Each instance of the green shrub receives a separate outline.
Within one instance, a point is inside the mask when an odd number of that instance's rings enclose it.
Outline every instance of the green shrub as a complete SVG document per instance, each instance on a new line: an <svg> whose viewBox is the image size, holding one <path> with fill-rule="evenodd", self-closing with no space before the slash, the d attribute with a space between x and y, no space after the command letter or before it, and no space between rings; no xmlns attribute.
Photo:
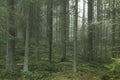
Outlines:
<svg viewBox="0 0 120 80"><path fill-rule="evenodd" d="M106 77L110 77L108 78L115 80L120 79L120 75L119 77L120 73L120 59L114 59L113 58L114 62L108 65L105 65L105 66L108 70L102 77L102 78Z"/></svg>
<svg viewBox="0 0 120 80"><path fill-rule="evenodd" d="M32 71L28 71L26 72L22 72L23 78L30 79L38 79L47 78L51 76L51 74L49 72L45 71L35 72L37 71L31 72Z"/></svg>
<svg viewBox="0 0 120 80"><path fill-rule="evenodd" d="M12 78L17 79L19 77L21 77L21 73L17 72L8 72L7 70L3 69L4 70L0 70L0 78L5 79L14 79Z"/></svg>
<svg viewBox="0 0 120 80"><path fill-rule="evenodd" d="M31 72L32 71L42 71L55 72L59 71L58 68L55 63L45 62L47 61L42 61L38 63L34 63L29 66Z"/></svg>
<svg viewBox="0 0 120 80"><path fill-rule="evenodd" d="M72 63L68 62L61 62L57 64L56 63L57 70L60 71L69 71L67 70L71 71L73 66Z"/></svg>

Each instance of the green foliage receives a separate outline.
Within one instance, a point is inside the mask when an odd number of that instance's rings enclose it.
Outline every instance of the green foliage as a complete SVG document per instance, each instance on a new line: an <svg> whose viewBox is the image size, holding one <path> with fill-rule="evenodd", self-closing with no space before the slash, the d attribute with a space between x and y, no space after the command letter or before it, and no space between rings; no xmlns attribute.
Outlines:
<svg viewBox="0 0 120 80"><path fill-rule="evenodd" d="M21 73L17 72L9 72L5 69L1 69L3 70L0 70L0 78L5 79L13 79L14 78L15 79L21 76Z"/></svg>
<svg viewBox="0 0 120 80"><path fill-rule="evenodd" d="M41 71L54 72L58 71L58 69L55 65L55 63L50 63L46 61L41 61L39 62L30 64L30 68L29 66L31 72L32 71Z"/></svg>
<svg viewBox="0 0 120 80"><path fill-rule="evenodd" d="M98 75L104 72L105 70L106 69L102 67L102 64L92 63L94 64L87 63L83 63L85 64L79 64L78 66L78 70L85 73L89 75L93 75L91 76L95 75Z"/></svg>
<svg viewBox="0 0 120 80"><path fill-rule="evenodd" d="M59 71L63 71L61 72L67 71L71 71L73 66L72 63L68 62L61 62L57 64L56 65Z"/></svg>
<svg viewBox="0 0 120 80"><path fill-rule="evenodd" d="M109 70L101 77L104 78L108 78L112 80L115 80L120 79L120 75L119 77L120 73L120 59L117 59L113 58L113 60L114 62L108 65L103 65Z"/></svg>
<svg viewBox="0 0 120 80"><path fill-rule="evenodd" d="M60 72L63 71L61 72L70 71L72 70L72 63L68 62L63 62L57 63L53 62L51 63L43 61L42 61L38 63L34 63L36 64L32 63L30 66L30 71L42 71L55 72Z"/></svg>
<svg viewBox="0 0 120 80"><path fill-rule="evenodd" d="M29 79L38 79L47 78L51 76L51 74L49 72L45 71L38 71L40 72L35 71L35 72L28 71L26 72L22 72L23 77Z"/></svg>
<svg viewBox="0 0 120 80"><path fill-rule="evenodd" d="M51 73L47 71L36 71L30 72L32 71L22 72L9 72L5 70L0 70L0 79L14 79L12 78L16 79L20 78L31 79L41 79L46 78L47 80L47 78L51 77Z"/></svg>
<svg viewBox="0 0 120 80"><path fill-rule="evenodd" d="M3 70L0 70L0 78L2 78L2 79L7 75L7 71L5 69L1 69Z"/></svg>

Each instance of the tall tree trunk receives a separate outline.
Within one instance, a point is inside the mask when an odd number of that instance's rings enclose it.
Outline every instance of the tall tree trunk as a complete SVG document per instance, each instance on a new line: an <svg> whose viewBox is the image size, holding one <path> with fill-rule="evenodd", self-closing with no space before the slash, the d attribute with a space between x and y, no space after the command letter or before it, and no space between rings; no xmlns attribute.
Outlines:
<svg viewBox="0 0 120 80"><path fill-rule="evenodd" d="M98 20L97 30L99 33L98 32L98 37L97 42L98 40L98 47L99 45L98 50L100 53L98 54L102 54L102 38L101 40L102 36L102 16L100 15L102 15L101 11L103 10L101 8L102 4L102 0L97 0L97 22ZM101 42L101 43L100 44L100 42ZM102 57L101 56L101 58L102 58Z"/></svg>
<svg viewBox="0 0 120 80"><path fill-rule="evenodd" d="M92 61L93 59L93 27L92 23L93 19L93 0L88 0L88 61Z"/></svg>
<svg viewBox="0 0 120 80"><path fill-rule="evenodd" d="M35 47L36 51L35 49L36 53L36 61L37 63L40 59L40 53L39 46L40 48L40 43L39 43L41 39L41 32L40 31L42 26L41 25L41 21L40 23L41 19L41 6L37 7L39 6L36 6L37 10L36 8L36 15L35 13L36 17L35 23L36 27L35 32L36 30L35 34L36 38L36 49Z"/></svg>
<svg viewBox="0 0 120 80"><path fill-rule="evenodd" d="M32 17L31 17L33 13L32 12L32 6L31 2L29 2L29 6L28 7L27 5L28 9L27 15L28 13L26 24L25 37L25 49L24 62L23 69L25 72L29 70L29 62L27 61L29 61L28 57L29 59L29 44L30 30L32 24L33 26L32 21Z"/></svg>
<svg viewBox="0 0 120 80"><path fill-rule="evenodd" d="M73 57L74 55L73 60L73 71L76 72L77 70L77 46L78 48L77 43L77 35L78 21L78 0L75 0L75 14L74 27L74 53Z"/></svg>
<svg viewBox="0 0 120 80"><path fill-rule="evenodd" d="M69 42L69 29L70 19L69 6L69 0L67 0L66 5L66 41Z"/></svg>
<svg viewBox="0 0 120 80"><path fill-rule="evenodd" d="M85 38L85 0L83 0L83 7L82 20L82 26L81 31L82 29L81 34L81 39L82 37L81 42L83 49L81 49L81 51L83 59L84 59L84 58L86 54L86 50L84 49L86 49Z"/></svg>
<svg viewBox="0 0 120 80"><path fill-rule="evenodd" d="M47 19L48 24L49 38L49 60L51 63L52 59L52 42L53 32L52 34L53 30L52 31L53 28L52 26L53 22L53 18L52 20L53 13L52 15L53 11L52 13L53 5L53 0L48 0L48 10L47 14L48 12Z"/></svg>
<svg viewBox="0 0 120 80"><path fill-rule="evenodd" d="M9 72L13 72L14 70L14 61L15 47L15 26L14 13L15 1L13 0L7 0L8 10L8 35L10 35L10 39L8 39L7 44L7 48L6 61L6 68Z"/></svg>
<svg viewBox="0 0 120 80"><path fill-rule="evenodd" d="M66 0L62 0L61 7L62 7L61 12L62 10L61 17L61 32L62 36L61 34L62 47L61 45L62 51L61 49L63 56L62 54L62 58L61 61L65 61L66 59L66 24L67 26L66 19L66 3L67 1Z"/></svg>
<svg viewBox="0 0 120 80"><path fill-rule="evenodd" d="M29 23L27 23L25 36L26 36L25 41L25 52L24 61L24 65L23 69L24 71L28 71L28 61L29 49Z"/></svg>
<svg viewBox="0 0 120 80"><path fill-rule="evenodd" d="M113 3L112 8L113 6L112 15L112 57L115 57L114 53L115 49L115 35L116 23L115 24L116 20L116 15L115 2L117 0L113 0L113 1L112 5Z"/></svg>

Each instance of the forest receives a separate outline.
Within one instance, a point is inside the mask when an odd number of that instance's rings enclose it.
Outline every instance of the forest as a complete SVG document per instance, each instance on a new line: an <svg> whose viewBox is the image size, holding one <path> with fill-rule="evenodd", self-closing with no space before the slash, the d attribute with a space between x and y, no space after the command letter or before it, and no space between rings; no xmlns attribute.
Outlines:
<svg viewBox="0 0 120 80"><path fill-rule="evenodd" d="M0 0L0 80L120 80L120 21L120 0Z"/></svg>

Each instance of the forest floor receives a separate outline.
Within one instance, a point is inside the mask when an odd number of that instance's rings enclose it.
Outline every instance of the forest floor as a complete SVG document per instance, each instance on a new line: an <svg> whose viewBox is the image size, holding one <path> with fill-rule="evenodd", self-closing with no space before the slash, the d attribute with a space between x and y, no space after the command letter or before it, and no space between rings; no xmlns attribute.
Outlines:
<svg viewBox="0 0 120 80"><path fill-rule="evenodd" d="M120 72L120 67L119 69L120 65L120 59L118 58L114 58L112 62L110 63L103 63L105 64L101 63L103 64L99 63L92 63L94 64L82 62L78 65L77 70L78 68L78 72L74 73L72 70L68 70L72 68L72 63L70 62L62 62L58 64L60 64L59 67L61 66L61 68L62 66L61 71L57 72L53 72L52 75L51 79L49 80L120 80L120 76L119 78Z"/></svg>
<svg viewBox="0 0 120 80"><path fill-rule="evenodd" d="M30 72L23 74L22 73L22 78L16 80L30 80L30 78L31 76L35 78L39 76L41 76L41 79L33 79L36 80L120 80L120 76L119 78L120 72L120 59L118 58L113 59L112 62L108 63L95 63L97 62L90 63L82 61L79 61L79 64L77 66L77 73L73 72L73 64L71 60L70 60L63 62L57 61L58 59L57 57L55 61L54 59L54 62L50 63L45 58L43 59L37 63L33 64L35 63L31 62L32 65L29 67L31 72ZM0 72L0 75L5 73ZM5 80L9 80L10 79L5 79ZM26 79L23 79L25 78L26 76ZM0 79L1 80L2 80L4 79ZM22 67L21 68L22 70ZM6 77L6 74L5 75ZM16 74L15 75L16 77ZM17 75L18 77L18 74ZM23 77L24 75L24 78Z"/></svg>
<svg viewBox="0 0 120 80"><path fill-rule="evenodd" d="M55 78L54 76L51 80L101 80L99 76L89 76L81 72L74 73L72 72L66 73L58 72L60 73L56 73L54 74Z"/></svg>

